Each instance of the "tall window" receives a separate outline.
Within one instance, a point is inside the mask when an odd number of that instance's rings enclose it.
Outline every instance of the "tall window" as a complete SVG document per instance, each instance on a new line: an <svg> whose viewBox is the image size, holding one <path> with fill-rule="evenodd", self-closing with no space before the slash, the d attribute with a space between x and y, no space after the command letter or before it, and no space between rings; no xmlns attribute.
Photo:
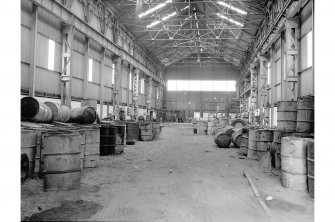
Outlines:
<svg viewBox="0 0 335 222"><path fill-rule="evenodd" d="M93 80L93 60L91 59L89 59L89 64L88 77L88 81L92 82Z"/></svg>
<svg viewBox="0 0 335 222"><path fill-rule="evenodd" d="M49 39L48 46L48 69L54 71L54 67L55 51L55 42L53 40Z"/></svg>
<svg viewBox="0 0 335 222"><path fill-rule="evenodd" d="M313 63L313 40L312 31L310 31L307 35L307 67L311 67Z"/></svg>
<svg viewBox="0 0 335 222"><path fill-rule="evenodd" d="M140 93L143 94L144 94L144 78L142 78L140 82L140 86L141 84L140 89Z"/></svg>
<svg viewBox="0 0 335 222"><path fill-rule="evenodd" d="M168 91L236 91L236 81L210 80L202 80L204 81L198 80L168 80Z"/></svg>
<svg viewBox="0 0 335 222"><path fill-rule="evenodd" d="M116 83L115 82L115 65L113 62L112 67L112 84Z"/></svg>
<svg viewBox="0 0 335 222"><path fill-rule="evenodd" d="M271 65L270 67L271 63L269 61L267 64L267 83L269 86L271 82L270 77L271 79Z"/></svg>
<svg viewBox="0 0 335 222"><path fill-rule="evenodd" d="M132 90L132 74L130 71L129 76L129 90Z"/></svg>
<svg viewBox="0 0 335 222"><path fill-rule="evenodd" d="M167 85L168 91L176 91L177 89L177 80L168 80L168 81Z"/></svg>

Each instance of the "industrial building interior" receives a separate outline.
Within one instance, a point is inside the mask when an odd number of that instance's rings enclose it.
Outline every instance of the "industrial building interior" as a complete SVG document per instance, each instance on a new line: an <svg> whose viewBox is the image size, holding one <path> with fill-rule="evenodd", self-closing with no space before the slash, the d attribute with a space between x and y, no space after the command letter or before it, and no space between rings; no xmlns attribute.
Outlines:
<svg viewBox="0 0 335 222"><path fill-rule="evenodd" d="M20 145L21 149L20 220L25 221L254 221L315 221L314 179L314 153L315 37L314 29L315 7L312 0L20 0Z"/></svg>

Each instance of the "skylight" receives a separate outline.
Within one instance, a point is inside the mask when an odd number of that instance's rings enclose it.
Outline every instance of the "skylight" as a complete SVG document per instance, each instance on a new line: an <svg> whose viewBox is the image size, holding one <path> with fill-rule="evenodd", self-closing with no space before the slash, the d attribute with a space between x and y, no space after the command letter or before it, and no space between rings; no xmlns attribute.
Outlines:
<svg viewBox="0 0 335 222"><path fill-rule="evenodd" d="M227 20L228 21L241 27L243 27L243 24L234 20L227 17L218 13L216 14L223 19Z"/></svg>
<svg viewBox="0 0 335 222"><path fill-rule="evenodd" d="M171 17L175 16L175 15L178 13L174 12L172 13L171 13L162 18L162 20L160 21L156 21L146 26L146 28L150 28L160 23L161 22L166 20L170 18Z"/></svg>
<svg viewBox="0 0 335 222"><path fill-rule="evenodd" d="M139 15L140 18L145 16L163 7L168 3L172 2L172 0L167 0L167 1L156 6L140 14Z"/></svg>
<svg viewBox="0 0 335 222"><path fill-rule="evenodd" d="M247 14L247 12L235 7L223 2L219 2L217 3L226 7L239 13L245 15Z"/></svg>

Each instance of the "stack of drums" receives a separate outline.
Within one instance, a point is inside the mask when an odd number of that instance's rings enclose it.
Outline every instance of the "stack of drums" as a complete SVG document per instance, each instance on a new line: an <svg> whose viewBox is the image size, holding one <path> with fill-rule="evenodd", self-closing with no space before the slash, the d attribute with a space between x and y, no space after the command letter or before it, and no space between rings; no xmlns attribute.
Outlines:
<svg viewBox="0 0 335 222"><path fill-rule="evenodd" d="M115 126L117 130L116 139L115 150L115 154L119 154L123 152L124 151L125 143L126 129L126 125L121 123L117 123Z"/></svg>
<svg viewBox="0 0 335 222"><path fill-rule="evenodd" d="M248 149L247 158L250 159L256 160L258 159L257 144L257 143L259 139L259 131L257 130L250 130L249 133L249 145Z"/></svg>
<svg viewBox="0 0 335 222"><path fill-rule="evenodd" d="M153 123L153 140L159 140L160 132L160 128L159 123Z"/></svg>
<svg viewBox="0 0 335 222"><path fill-rule="evenodd" d="M69 108L67 106L58 104L57 103L49 102L45 102L45 103L52 111L52 121L65 122L69 121L71 112Z"/></svg>
<svg viewBox="0 0 335 222"><path fill-rule="evenodd" d="M282 186L292 188L298 190L306 190L307 186L307 166L306 168L307 162L307 143L313 139L293 137L289 136L290 137L283 137L281 141L282 141L281 152L281 159L282 181Z"/></svg>
<svg viewBox="0 0 335 222"><path fill-rule="evenodd" d="M137 140L138 140L139 136L139 123L137 122L127 122L126 125L127 128L125 129L127 130L126 143L128 145L134 145Z"/></svg>
<svg viewBox="0 0 335 222"><path fill-rule="evenodd" d="M25 178L30 177L32 176L34 172L35 158L37 144L36 143L37 137L37 133L33 130L21 129L21 156L26 155L29 161L28 166L21 166L21 178ZM28 170L28 171L25 170L29 169Z"/></svg>
<svg viewBox="0 0 335 222"><path fill-rule="evenodd" d="M234 132L233 127L228 125L227 124L224 128L220 129L214 137L214 141L220 149L221 148L229 148L229 146L231 142L231 137Z"/></svg>
<svg viewBox="0 0 335 222"><path fill-rule="evenodd" d="M314 131L314 97L305 97L301 98L298 98L297 107L297 123L296 130L297 132L306 133L310 133Z"/></svg>
<svg viewBox="0 0 335 222"><path fill-rule="evenodd" d="M308 191L310 195L314 198L314 140L309 140L307 144L307 169L308 167L307 175L307 179Z"/></svg>
<svg viewBox="0 0 335 222"><path fill-rule="evenodd" d="M151 141L153 138L153 126L151 122L142 122L144 123L140 123L140 136L142 141Z"/></svg>
<svg viewBox="0 0 335 222"><path fill-rule="evenodd" d="M116 137L117 131L116 127L115 126L107 125L102 125L100 128L100 156L105 156L115 154Z"/></svg>
<svg viewBox="0 0 335 222"><path fill-rule="evenodd" d="M273 165L275 169L280 170L281 168L281 138L284 137L288 136L291 134L287 132L283 132L276 130L274 130L273 133L273 141L271 145L271 151L272 161L272 165Z"/></svg>
<svg viewBox="0 0 335 222"><path fill-rule="evenodd" d="M91 126L86 126L85 129L85 143L84 162L84 168L91 168L98 167L100 159L100 151L99 153L100 147L100 131L99 127Z"/></svg>
<svg viewBox="0 0 335 222"><path fill-rule="evenodd" d="M241 142L239 154L243 156L247 156L249 143L249 138L247 136L243 135L239 138L241 138Z"/></svg>
<svg viewBox="0 0 335 222"><path fill-rule="evenodd" d="M259 139L257 142L257 151L258 159L256 160L261 160L266 153L270 151L270 147L273 140L273 131L265 129L261 129L259 130L258 131L259 135Z"/></svg>
<svg viewBox="0 0 335 222"><path fill-rule="evenodd" d="M232 135L232 141L234 145L236 148L240 148L241 147L242 137L242 130L241 128L239 129L234 129L234 133Z"/></svg>
<svg viewBox="0 0 335 222"><path fill-rule="evenodd" d="M281 131L290 132L296 132L297 120L297 102L295 101L278 101L277 114L277 129Z"/></svg>
<svg viewBox="0 0 335 222"><path fill-rule="evenodd" d="M95 110L91 107L79 107L77 108L71 109L70 120L68 121L82 124L91 124L95 122L97 115Z"/></svg>
<svg viewBox="0 0 335 222"><path fill-rule="evenodd" d="M73 189L79 187L81 178L80 159L80 135L75 133L62 133L54 132L50 133L44 134L42 138L44 146L43 154L44 164L44 187L45 191L54 190L68 190Z"/></svg>
<svg viewBox="0 0 335 222"><path fill-rule="evenodd" d="M32 97L25 97L21 99L21 115L23 119L31 120L31 121L44 123L49 122L51 122L53 116L52 111L47 105L39 101Z"/></svg>

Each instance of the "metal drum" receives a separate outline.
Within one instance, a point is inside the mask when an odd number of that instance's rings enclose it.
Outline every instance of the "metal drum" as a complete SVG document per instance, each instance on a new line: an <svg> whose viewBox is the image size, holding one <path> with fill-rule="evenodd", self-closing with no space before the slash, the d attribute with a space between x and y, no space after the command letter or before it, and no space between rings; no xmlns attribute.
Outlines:
<svg viewBox="0 0 335 222"><path fill-rule="evenodd" d="M139 136L139 123L137 122L127 122L126 125L127 129L126 127L127 134L126 139L126 143L129 145L134 145L137 140L138 140Z"/></svg>
<svg viewBox="0 0 335 222"><path fill-rule="evenodd" d="M270 151L271 144L273 140L273 131L265 129L260 129L259 131L258 129L259 137L259 138L257 142L257 149L258 159L256 160L261 160L266 153Z"/></svg>
<svg viewBox="0 0 335 222"><path fill-rule="evenodd" d="M314 199L314 140L309 140L307 144L307 166L308 170L307 171L307 179L308 191L311 197L312 196Z"/></svg>
<svg viewBox="0 0 335 222"><path fill-rule="evenodd" d="M100 151L99 153L100 147L100 131L99 127L93 126L86 126L85 129L85 143L84 162L84 168L92 168L97 167L99 166L100 158Z"/></svg>
<svg viewBox="0 0 335 222"><path fill-rule="evenodd" d="M307 186L307 143L312 139L294 137L289 136L289 137L282 137L281 156L282 183L282 186L292 188L298 190L306 190Z"/></svg>
<svg viewBox="0 0 335 222"><path fill-rule="evenodd" d="M284 137L288 136L292 133L287 132L283 132L276 130L274 130L273 133L273 141L271 144L271 150L272 164L274 167L275 168L279 170L281 169L281 155L280 157L281 149L281 138Z"/></svg>
<svg viewBox="0 0 335 222"><path fill-rule="evenodd" d="M153 140L159 140L160 132L160 128L159 123L153 123Z"/></svg>
<svg viewBox="0 0 335 222"><path fill-rule="evenodd" d="M241 130L237 130L232 134L231 138L233 143L236 148L240 148L241 147L242 137L242 130L240 129Z"/></svg>
<svg viewBox="0 0 335 222"><path fill-rule="evenodd" d="M126 125L121 123L117 123L115 126L117 130L116 138L115 153L113 154L121 154L124 150L126 138Z"/></svg>
<svg viewBox="0 0 335 222"><path fill-rule="evenodd" d="M257 130L249 130L249 144L247 156L248 159L252 159L256 160L258 159L257 144L257 143L259 139L259 131Z"/></svg>
<svg viewBox="0 0 335 222"><path fill-rule="evenodd" d="M42 136L44 147L43 153L44 165L44 188L46 191L53 190L68 190L73 189L79 187L81 178L80 159L80 135L75 133L49 133Z"/></svg>
<svg viewBox="0 0 335 222"><path fill-rule="evenodd" d="M45 103L52 111L52 121L65 122L67 122L70 118L71 111L70 110L67 106L58 104L57 103L49 102L45 102Z"/></svg>
<svg viewBox="0 0 335 222"><path fill-rule="evenodd" d="M36 131L32 130L21 129L21 154L26 154L29 160L29 166L28 177L30 177L33 175L34 171L35 161L36 149L37 145L36 142L37 138L37 134Z"/></svg>
<svg viewBox="0 0 335 222"><path fill-rule="evenodd" d="M296 131L299 132L310 133L314 131L314 97L309 96L311 97L304 97L298 98L297 107L297 124Z"/></svg>
<svg viewBox="0 0 335 222"><path fill-rule="evenodd" d="M295 101L278 101L277 114L277 129L283 131L290 132L294 132L296 131L297 117L297 102Z"/></svg>
<svg viewBox="0 0 335 222"><path fill-rule="evenodd" d="M30 120L31 121L44 123L49 122L52 120L52 112L50 108L45 104L32 97L25 97L21 99L21 115L22 119Z"/></svg>
<svg viewBox="0 0 335 222"><path fill-rule="evenodd" d="M107 125L102 125L100 128L100 156L105 156L114 154L115 152L116 139L117 129L115 126Z"/></svg>
<svg viewBox="0 0 335 222"><path fill-rule="evenodd" d="M220 149L221 148L229 148L230 142L231 144L231 139L232 135L234 132L233 127L229 125L226 125L225 127L217 131L217 133L214 137L214 141Z"/></svg>
<svg viewBox="0 0 335 222"><path fill-rule="evenodd" d="M91 107L81 107L77 108L71 109L71 113L69 122L73 122L83 124L91 124L95 122L97 115L96 116L96 111Z"/></svg>
<svg viewBox="0 0 335 222"><path fill-rule="evenodd" d="M144 123L140 123L140 136L142 141L151 141L153 138L153 126L151 122L142 122Z"/></svg>
<svg viewBox="0 0 335 222"><path fill-rule="evenodd" d="M241 137L241 142L239 154L243 156L247 156L249 143L249 138L247 136L243 135Z"/></svg>

